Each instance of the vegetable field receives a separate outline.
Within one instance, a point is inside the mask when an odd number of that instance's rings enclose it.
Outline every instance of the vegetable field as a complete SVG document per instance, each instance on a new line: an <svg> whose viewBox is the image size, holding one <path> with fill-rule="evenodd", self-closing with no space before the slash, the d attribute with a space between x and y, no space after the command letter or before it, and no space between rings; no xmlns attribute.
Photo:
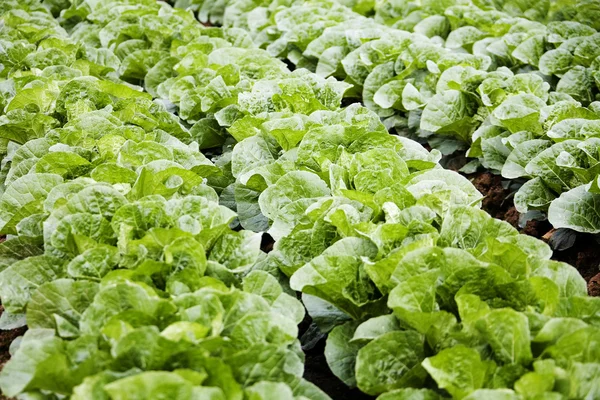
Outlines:
<svg viewBox="0 0 600 400"><path fill-rule="evenodd" d="M32 400L359 400L527 400L600 399L600 211L600 4L599 0L79 0L0 0L0 398Z"/></svg>

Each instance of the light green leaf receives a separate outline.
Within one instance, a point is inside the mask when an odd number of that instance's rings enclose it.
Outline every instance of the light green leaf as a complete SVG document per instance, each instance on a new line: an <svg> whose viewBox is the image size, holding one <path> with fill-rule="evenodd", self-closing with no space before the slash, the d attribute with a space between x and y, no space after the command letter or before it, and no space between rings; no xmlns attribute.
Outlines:
<svg viewBox="0 0 600 400"><path fill-rule="evenodd" d="M454 347L443 350L433 357L426 358L423 362L423 366L440 387L446 390L455 398L460 399L464 398L471 393L476 390L484 387L490 374L493 370L494 365L488 361L481 360L480 355L475 349L459 345Z"/></svg>
<svg viewBox="0 0 600 400"><path fill-rule="evenodd" d="M358 351L356 362L356 378L358 386L363 392L372 395L380 394L394 389L421 385L426 375L420 364L424 359L423 338L414 331L398 331L387 333L372 341Z"/></svg>

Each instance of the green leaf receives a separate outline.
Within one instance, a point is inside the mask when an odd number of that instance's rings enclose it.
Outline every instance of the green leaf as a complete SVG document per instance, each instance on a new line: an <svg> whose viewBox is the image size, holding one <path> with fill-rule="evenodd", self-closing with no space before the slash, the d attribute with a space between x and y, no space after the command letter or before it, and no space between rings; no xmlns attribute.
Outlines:
<svg viewBox="0 0 600 400"><path fill-rule="evenodd" d="M276 184L269 187L260 194L259 203L262 213L270 219L273 220L279 216L283 207L295 201L305 199L317 198L329 195L329 190L325 182L320 179L316 174L304 171L294 171L288 173L278 180Z"/></svg>
<svg viewBox="0 0 600 400"><path fill-rule="evenodd" d="M243 272L251 268L258 259L260 251L261 234L255 233L248 231L242 231L238 232L232 232L222 236L216 241L208 257L209 260L218 262L224 265L232 272Z"/></svg>
<svg viewBox="0 0 600 400"><path fill-rule="evenodd" d="M119 400L123 400L127 399L134 400L139 400L151 398L167 398L175 400L186 400L192 398L192 383L175 373L163 371L148 371L139 374L117 380L104 386L104 390L109 394L112 399Z"/></svg>
<svg viewBox="0 0 600 400"><path fill-rule="evenodd" d="M364 346L361 343L351 342L351 340L359 323L355 321L350 321L334 328L328 335L324 352L327 363L332 372L349 387L356 387L357 383L355 373L356 359L358 351Z"/></svg>
<svg viewBox="0 0 600 400"><path fill-rule="evenodd" d="M229 336L234 342L236 347L243 349L249 348L256 344L265 344L288 345L295 341L298 334L298 330L295 321L273 312L253 312L245 315L236 323Z"/></svg>
<svg viewBox="0 0 600 400"><path fill-rule="evenodd" d="M600 209L597 205L600 200L600 194L589 192L589 185L582 185L563 193L554 201L550 205L548 211L548 217L552 225L556 228L567 228L586 233L600 233Z"/></svg>
<svg viewBox="0 0 600 400"><path fill-rule="evenodd" d="M18 179L8 186L0 199L0 224L2 227L2 232L16 234L15 228L18 222L24 218L42 211L42 204L48 195L51 189L64 181L59 175L51 174L29 174Z"/></svg>
<svg viewBox="0 0 600 400"><path fill-rule="evenodd" d="M264 382L259 382L246 389L246 392L249 400L294 400L294 396L290 387L283 383L279 382L270 382L262 381Z"/></svg>
<svg viewBox="0 0 600 400"><path fill-rule="evenodd" d="M47 329L30 329L25 335L20 345L20 349L3 369L0 375L0 386L4 395L13 397L20 393L40 389L49 390L59 393L68 394L77 383L78 377L73 375L64 342L54 335L54 331Z"/></svg>
<svg viewBox="0 0 600 400"><path fill-rule="evenodd" d="M515 202L515 208L521 213L525 213L530 210L546 210L553 202L556 198L556 196L552 190L538 177L526 182L518 191L515 195L514 204Z"/></svg>
<svg viewBox="0 0 600 400"><path fill-rule="evenodd" d="M586 296L587 288L584 280L580 274L566 263L550 260L539 260L537 264L533 268L533 276L543 276L552 280L559 288L561 297L574 298L582 296Z"/></svg>
<svg viewBox="0 0 600 400"><path fill-rule="evenodd" d="M263 380L280 381L292 380L301 376L303 372L303 365L301 360L295 352L280 347L275 345L256 345L235 354L227 359L227 363L232 369L237 381L243 385L248 386Z"/></svg>
<svg viewBox="0 0 600 400"><path fill-rule="evenodd" d="M359 325L351 338L352 342L360 343L363 341L368 341L376 338L386 333L393 331L402 330L399 322L394 315L390 314L388 315L383 315L371 318Z"/></svg>
<svg viewBox="0 0 600 400"><path fill-rule="evenodd" d="M518 400L519 398L517 394L513 390L507 389L479 389L464 397L464 400Z"/></svg>
<svg viewBox="0 0 600 400"><path fill-rule="evenodd" d="M420 364L424 359L423 338L414 331L399 331L387 333L372 341L359 350L356 360L356 378L358 386L363 392L372 395L380 394L394 389L421 385L426 375Z"/></svg>
<svg viewBox="0 0 600 400"><path fill-rule="evenodd" d="M387 392L377 397L377 400L440 400L441 396L432 390L426 389L422 389L406 388L404 389L398 389Z"/></svg>
<svg viewBox="0 0 600 400"><path fill-rule="evenodd" d="M476 111L476 106L468 95L462 92L455 90L448 90L441 94L437 94L429 100L423 111L421 118L421 129L438 133L449 133L464 141L468 141L477 124L473 117Z"/></svg>
<svg viewBox="0 0 600 400"><path fill-rule="evenodd" d="M575 331L569 334L563 336L552 346L546 349L545 354L556 360L558 364L564 366L570 363L579 362L583 363L594 362L598 359L597 348L595 345L600 337L600 330L596 327L589 326Z"/></svg>
<svg viewBox="0 0 600 400"><path fill-rule="evenodd" d="M126 56L122 61L120 72L121 77L125 79L145 79L146 75L152 67L153 67L160 61L168 57L168 53L156 50L145 49L143 50L136 50Z"/></svg>
<svg viewBox="0 0 600 400"><path fill-rule="evenodd" d="M537 133L541 133L542 129L540 121L540 115L542 107L546 105L544 101L538 97L527 93L510 96L502 104L493 111L492 115L506 128L513 133L525 130Z"/></svg>
<svg viewBox="0 0 600 400"><path fill-rule="evenodd" d="M375 289L363 269L362 257L374 258L377 254L377 248L370 240L350 237L338 241L324 251L320 256L315 258L295 272L290 279L290 285L292 289L320 297L352 315L358 316L362 314L361 308L377 298Z"/></svg>
<svg viewBox="0 0 600 400"><path fill-rule="evenodd" d="M435 381L439 387L445 389L455 398L461 399L478 389L483 388L495 366L492 362L481 360L480 355L475 349L466 347L462 345L460 345L443 350L433 357L426 358L423 362L423 366Z"/></svg>
<svg viewBox="0 0 600 400"><path fill-rule="evenodd" d="M442 224L440 235L440 244L444 246L468 249L477 247L479 244L484 243L486 238L498 238L512 236L516 236L517 232L511 225L503 221L496 220L492 218L485 211L467 207L457 207L449 210Z"/></svg>
<svg viewBox="0 0 600 400"><path fill-rule="evenodd" d="M600 388L598 387L597 380L600 373L600 363L574 363L569 372L572 381L575 382L576 396L581 398L598 396L600 392Z"/></svg>
<svg viewBox="0 0 600 400"><path fill-rule="evenodd" d="M510 364L521 364L525 366L531 362L532 356L530 345L530 337L528 320L525 315L510 309L498 309L490 312L477 322L477 328L481 331L491 347L497 360L503 363Z"/></svg>
<svg viewBox="0 0 600 400"><path fill-rule="evenodd" d="M436 282L439 278L439 271L435 270L415 276L403 281L390 292L388 300L388 307L394 310L394 315L401 321L407 324L421 333L425 334L436 318L435 312L440 309L436 301Z"/></svg>
<svg viewBox="0 0 600 400"><path fill-rule="evenodd" d="M584 104L588 104L594 100L593 90L595 85L594 85L592 76L590 70L582 66L577 65L567 71L558 83L555 90L560 93L564 93L568 94L578 101Z"/></svg>
<svg viewBox="0 0 600 400"><path fill-rule="evenodd" d="M515 179L521 177L527 177L528 175L526 167L530 160L538 154L549 147L550 147L551 142L541 139L536 139L532 140L528 140L518 144L508 156L502 168L502 176L509 179Z"/></svg>
<svg viewBox="0 0 600 400"><path fill-rule="evenodd" d="M53 281L64 276L64 261L57 258L45 255L39 255L16 262L9 267L0 272L0 296L2 300L4 308L11 313L16 313L23 312L30 300L32 293L39 287L45 283Z"/></svg>
<svg viewBox="0 0 600 400"><path fill-rule="evenodd" d="M75 281L67 279L60 279L46 283L37 288L27 306L27 323L30 328L46 328L55 329L60 337L69 337L73 335L77 335L79 322L82 313L91 304L94 297L98 290L98 284L87 281Z"/></svg>

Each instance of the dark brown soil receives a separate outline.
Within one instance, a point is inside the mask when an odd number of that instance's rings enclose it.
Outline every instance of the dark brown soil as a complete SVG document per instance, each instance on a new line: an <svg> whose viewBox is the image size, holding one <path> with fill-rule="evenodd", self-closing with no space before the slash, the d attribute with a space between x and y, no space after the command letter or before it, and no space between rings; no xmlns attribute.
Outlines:
<svg viewBox="0 0 600 400"><path fill-rule="evenodd" d="M592 277L588 282L588 293L592 296L600 296L600 273Z"/></svg>
<svg viewBox="0 0 600 400"><path fill-rule="evenodd" d="M536 237L540 239L544 239L545 234L551 229L551 224L547 221L539 221L529 220L523 229L521 229L521 233Z"/></svg>
<svg viewBox="0 0 600 400"><path fill-rule="evenodd" d="M541 238L552 228L548 221L536 221L532 220L528 221L524 227L519 227L519 213L514 206L513 201L513 195L510 189L505 189L502 185L502 177L488 172L481 172L469 176L475 186L484 196L482 204L482 208L495 218L503 220L509 223L523 233L537 238Z"/></svg>
<svg viewBox="0 0 600 400"><path fill-rule="evenodd" d="M514 227L518 227L519 217L519 213L514 206L512 206L504 213L503 218L504 216L503 220L509 223Z"/></svg>
<svg viewBox="0 0 600 400"><path fill-rule="evenodd" d="M482 208L494 217L508 222L517 228L518 222L518 213L513 205L512 198L509 191L503 188L502 183L502 177L488 172L481 172L470 176L474 185L484 196L482 204Z"/></svg>

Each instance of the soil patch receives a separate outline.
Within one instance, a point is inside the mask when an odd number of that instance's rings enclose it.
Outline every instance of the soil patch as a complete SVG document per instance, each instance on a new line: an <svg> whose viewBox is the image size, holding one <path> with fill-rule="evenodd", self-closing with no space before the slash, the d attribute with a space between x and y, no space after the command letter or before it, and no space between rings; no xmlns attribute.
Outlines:
<svg viewBox="0 0 600 400"><path fill-rule="evenodd" d="M495 218L501 219L507 221L513 226L518 227L519 214L514 207L511 194L509 190L504 188L502 184L502 177L488 172L482 172L469 175L466 177L470 178L474 186L481 192L484 197L482 203L482 208Z"/></svg>

